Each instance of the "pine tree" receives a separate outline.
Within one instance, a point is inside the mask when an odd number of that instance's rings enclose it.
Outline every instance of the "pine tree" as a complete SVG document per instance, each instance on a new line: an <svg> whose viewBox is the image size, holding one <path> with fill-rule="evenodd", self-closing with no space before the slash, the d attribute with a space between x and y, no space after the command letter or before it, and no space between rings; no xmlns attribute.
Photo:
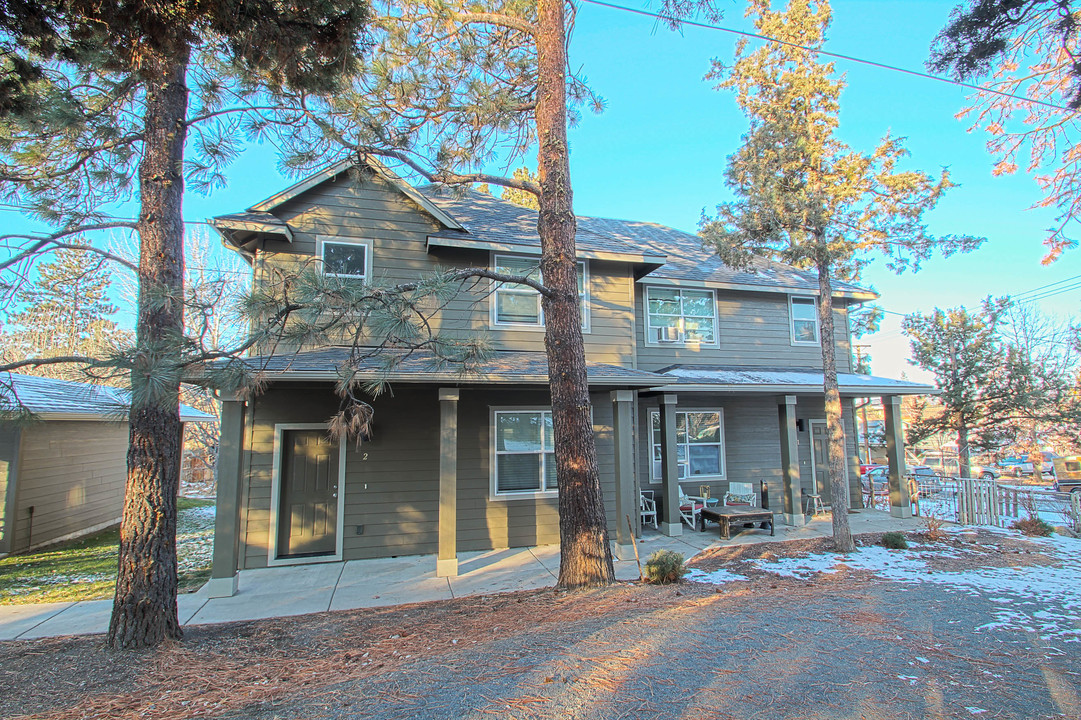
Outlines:
<svg viewBox="0 0 1081 720"><path fill-rule="evenodd" d="M130 340L130 333L123 332L111 317L120 309L109 301L111 274L106 260L83 249L66 249L58 252L54 261L39 265L34 283L19 287L14 298L22 309L9 315L4 335L4 360L9 361L29 357L82 356L106 355ZM81 375L68 366L48 365L36 369L37 374L64 379L78 379Z"/></svg>
<svg viewBox="0 0 1081 720"><path fill-rule="evenodd" d="M828 440L827 451L832 498L834 543L841 552L854 550L848 519L849 492L845 479L842 411L837 380L833 303L833 278L856 280L870 250L885 252L890 269L915 268L935 250L947 254L976 247L981 241L967 236L934 237L927 232L921 218L952 185L945 169L938 178L898 168L906 153L900 140L887 135L871 153L853 151L836 136L843 79L835 78L833 63L819 63L815 51L823 46L831 15L827 1L792 0L784 12L772 12L768 0L753 0L746 13L755 17L756 33L776 39L749 53L747 39L738 42L735 62L730 69L716 59L710 77L722 80L717 89L732 89L751 123L743 145L729 160L725 179L739 199L719 206L717 218L703 218L701 234L730 266L751 267L755 258L766 257L818 272L818 306Z"/></svg>
<svg viewBox="0 0 1081 720"><path fill-rule="evenodd" d="M535 210L539 210L539 203L536 195L513 187L509 187L502 190L501 199L526 208ZM536 183L538 179L536 175L530 171L527 167L521 167L514 170L512 178L526 182Z"/></svg>

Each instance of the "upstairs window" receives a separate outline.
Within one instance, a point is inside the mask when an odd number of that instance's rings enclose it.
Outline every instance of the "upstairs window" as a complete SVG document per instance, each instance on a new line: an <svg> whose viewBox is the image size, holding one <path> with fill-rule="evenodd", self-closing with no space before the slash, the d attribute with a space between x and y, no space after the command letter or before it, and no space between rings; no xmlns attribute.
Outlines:
<svg viewBox="0 0 1081 720"><path fill-rule="evenodd" d="M496 283L492 301L492 314L493 324L504 326L544 327L544 320L540 294L531 286L516 284ZM502 274L524 276L543 284L543 278L539 268L539 257L495 255L494 266L495 271ZM589 284L586 263L579 261L577 279L581 310L583 330L588 330L589 322Z"/></svg>
<svg viewBox="0 0 1081 720"><path fill-rule="evenodd" d="M802 297L790 296L791 337L793 344L817 345L819 341L819 329L816 299L812 297Z"/></svg>
<svg viewBox="0 0 1081 720"><path fill-rule="evenodd" d="M646 287L647 320L647 342L654 344L678 344L697 343L707 345L717 345L716 320L716 304L713 291L676 288Z"/></svg>
<svg viewBox="0 0 1081 720"><path fill-rule="evenodd" d="M369 280L371 273L371 262L372 246L371 241L323 237L318 239L319 253L325 275L351 279Z"/></svg>

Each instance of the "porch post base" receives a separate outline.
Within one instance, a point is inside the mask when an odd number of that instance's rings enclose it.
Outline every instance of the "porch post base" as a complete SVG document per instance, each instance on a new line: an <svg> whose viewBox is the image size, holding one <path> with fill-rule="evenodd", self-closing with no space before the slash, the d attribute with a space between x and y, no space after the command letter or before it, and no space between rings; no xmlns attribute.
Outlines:
<svg viewBox="0 0 1081 720"><path fill-rule="evenodd" d="M807 523L806 517L801 513L796 514L784 513L782 516L782 520L783 524L795 527L800 527L806 525Z"/></svg>
<svg viewBox="0 0 1081 720"><path fill-rule="evenodd" d="M663 522L661 524L661 532L665 535L671 537L677 537L682 535L682 522L675 523Z"/></svg>
<svg viewBox="0 0 1081 720"><path fill-rule="evenodd" d="M902 506L900 507L890 506L890 513L891 517L900 518L911 518L912 516L911 506Z"/></svg>
<svg viewBox="0 0 1081 720"><path fill-rule="evenodd" d="M458 577L458 562L457 558L451 558L449 559L437 559L436 572L437 577Z"/></svg>
<svg viewBox="0 0 1081 720"><path fill-rule="evenodd" d="M209 598L218 598L231 597L237 594L238 590L238 573L228 577L212 578L205 584L206 593Z"/></svg>
<svg viewBox="0 0 1081 720"><path fill-rule="evenodd" d="M614 554L617 560L624 561L634 560L635 556L635 550L634 545L628 544L615 544L614 549Z"/></svg>

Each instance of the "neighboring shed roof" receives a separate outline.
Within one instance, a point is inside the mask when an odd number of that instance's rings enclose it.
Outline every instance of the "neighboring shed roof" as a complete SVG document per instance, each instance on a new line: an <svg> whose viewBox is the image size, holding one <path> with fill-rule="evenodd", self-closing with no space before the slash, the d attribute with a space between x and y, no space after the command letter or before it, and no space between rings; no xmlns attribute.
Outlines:
<svg viewBox="0 0 1081 720"><path fill-rule="evenodd" d="M21 407L46 420L117 420L127 416L131 396L128 391L116 388L13 373L0 373L0 411L13 412ZM180 405L180 413L182 422L218 422L217 418L186 405Z"/></svg>
<svg viewBox="0 0 1081 720"><path fill-rule="evenodd" d="M496 351L473 371L465 372L441 362L429 351L384 350L369 357L360 357L355 363L360 376L373 379L383 378L390 382L417 383L483 384L548 384L547 356L540 352ZM261 371L268 379L291 380L336 380L340 375L339 369L351 362L351 349L347 347L331 347L322 349L281 355L252 357L245 360L254 370ZM590 385L603 385L645 387L665 382L666 378L662 375L609 364L589 362L586 367ZM384 369L387 357L396 354L401 361L389 371Z"/></svg>
<svg viewBox="0 0 1081 720"><path fill-rule="evenodd" d="M689 366L675 365L657 371L665 374L675 380L662 389L671 391L783 393L790 392L822 392L824 379L821 371L785 368L766 368L750 369L742 367ZM849 396L888 395L913 395L934 394L938 392L933 386L909 381L867 375L838 373L838 382L842 394Z"/></svg>

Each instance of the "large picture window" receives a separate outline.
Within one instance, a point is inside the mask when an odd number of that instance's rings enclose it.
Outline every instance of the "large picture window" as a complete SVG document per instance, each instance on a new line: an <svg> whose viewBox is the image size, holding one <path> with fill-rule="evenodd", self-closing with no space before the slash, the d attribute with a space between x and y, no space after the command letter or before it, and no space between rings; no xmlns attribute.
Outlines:
<svg viewBox="0 0 1081 720"><path fill-rule="evenodd" d="M716 304L713 291L676 288L646 287L647 320L647 341L652 344L661 343L675 343L679 344L694 343L713 345L717 343L716 322Z"/></svg>
<svg viewBox="0 0 1081 720"><path fill-rule="evenodd" d="M819 344L819 328L816 299L812 297L804 297L790 296L791 334L793 344Z"/></svg>
<svg viewBox="0 0 1081 720"><path fill-rule="evenodd" d="M723 410L676 411L676 448L679 479L698 477L725 477L724 433L723 428ZM660 480L662 476L660 412L651 411L651 432L653 479Z"/></svg>
<svg viewBox="0 0 1081 720"><path fill-rule="evenodd" d="M552 416L550 410L494 410L493 430L494 434L493 491L496 496L531 495L542 493L555 493L557 489Z"/></svg>
<svg viewBox="0 0 1081 720"><path fill-rule="evenodd" d="M351 240L332 238L319 238L319 254L322 264L324 274L344 278L366 280L370 279L371 269L371 242L366 240Z"/></svg>
<svg viewBox="0 0 1081 720"><path fill-rule="evenodd" d="M502 283L496 283L492 301L493 310L492 314L493 324L510 326L545 327L540 295L534 288L525 285ZM525 276L543 283L538 257L496 255L494 261L494 271L503 274ZM581 306L583 329L588 331L589 323L589 293L588 270L586 263L579 261L577 274L578 290Z"/></svg>

